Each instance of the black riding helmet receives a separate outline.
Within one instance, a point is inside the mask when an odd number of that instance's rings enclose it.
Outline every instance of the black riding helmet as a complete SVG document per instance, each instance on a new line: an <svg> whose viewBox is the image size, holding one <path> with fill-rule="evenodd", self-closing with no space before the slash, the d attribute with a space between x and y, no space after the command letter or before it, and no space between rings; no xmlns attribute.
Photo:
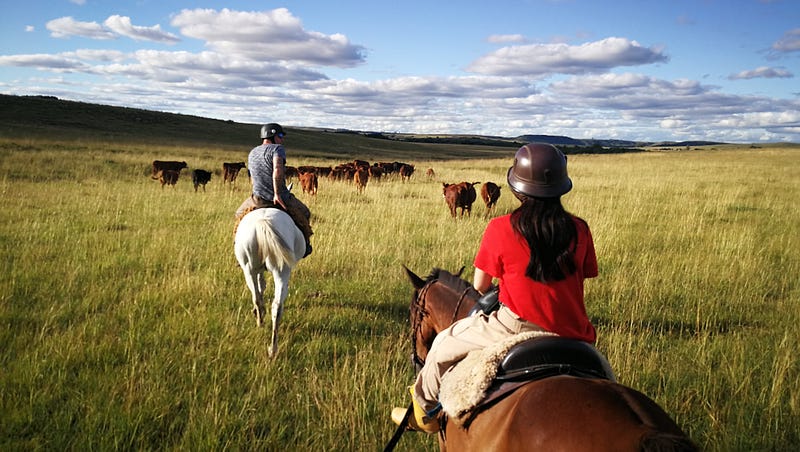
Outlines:
<svg viewBox="0 0 800 452"><path fill-rule="evenodd" d="M281 134L285 136L286 134L280 124L274 123L270 123L262 126L260 135L262 139L269 138L273 138L276 134Z"/></svg>
<svg viewBox="0 0 800 452"><path fill-rule="evenodd" d="M514 165L508 170L507 178L508 184L514 192L530 197L547 198L553 198L558 197L572 190L572 182L567 173L567 160L565 155L553 145L541 143L532 143L519 148L515 155Z"/></svg>

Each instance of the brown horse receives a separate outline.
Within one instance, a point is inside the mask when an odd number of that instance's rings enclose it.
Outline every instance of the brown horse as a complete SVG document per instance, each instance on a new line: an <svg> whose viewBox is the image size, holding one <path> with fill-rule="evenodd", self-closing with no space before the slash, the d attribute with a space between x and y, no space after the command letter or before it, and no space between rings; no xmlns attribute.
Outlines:
<svg viewBox="0 0 800 452"><path fill-rule="evenodd" d="M583 378L567 375L557 375L527 383L505 396L473 413L469 423L460 425L440 414L439 444L441 450L466 451L595 451L697 451L696 446L662 408L644 394L610 380ZM441 269L436 269L424 280L406 268L407 275L415 288L410 309L412 332L413 362L419 367L424 361L436 334L458 319L466 317L475 306L478 294L466 280Z"/></svg>

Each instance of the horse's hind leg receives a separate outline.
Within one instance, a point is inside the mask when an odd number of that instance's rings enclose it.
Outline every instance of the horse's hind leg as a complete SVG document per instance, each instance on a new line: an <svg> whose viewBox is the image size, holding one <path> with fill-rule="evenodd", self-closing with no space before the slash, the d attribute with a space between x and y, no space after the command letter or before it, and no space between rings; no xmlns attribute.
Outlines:
<svg viewBox="0 0 800 452"><path fill-rule="evenodd" d="M278 330L281 318L283 314L284 304L288 294L288 288L291 268L285 268L281 271L273 271L273 277L275 289L273 301L271 309L272 321L272 327L271 344L268 350L269 356L272 357L277 354L278 342Z"/></svg>
<svg viewBox="0 0 800 452"><path fill-rule="evenodd" d="M264 298L263 297L266 287L266 281L264 277L263 271L257 271L255 278L255 282L258 288L258 296L253 299L254 306L253 311L256 318L257 326L262 326L264 322L265 312Z"/></svg>
<svg viewBox="0 0 800 452"><path fill-rule="evenodd" d="M250 268L243 268L246 283L252 295L253 313L256 318L257 326L263 325L263 319L265 312L263 296L265 285L262 272L253 270Z"/></svg>

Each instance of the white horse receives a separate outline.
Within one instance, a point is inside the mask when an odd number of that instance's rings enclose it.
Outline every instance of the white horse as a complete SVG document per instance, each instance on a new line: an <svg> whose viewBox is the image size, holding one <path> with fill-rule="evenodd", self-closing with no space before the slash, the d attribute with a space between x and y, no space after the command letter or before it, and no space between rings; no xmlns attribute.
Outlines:
<svg viewBox="0 0 800 452"><path fill-rule="evenodd" d="M272 323L272 341L268 350L270 358L274 356L277 350L277 330L283 311L283 305L287 296L291 270L304 255L306 246L302 232L298 229L291 217L284 211L273 208L262 208L250 212L243 217L236 231L234 249L236 258L243 271L247 285L252 294L253 308L258 326L262 326L265 313L264 294L266 283L263 271L268 270L272 273L274 285L274 295L271 309Z"/></svg>

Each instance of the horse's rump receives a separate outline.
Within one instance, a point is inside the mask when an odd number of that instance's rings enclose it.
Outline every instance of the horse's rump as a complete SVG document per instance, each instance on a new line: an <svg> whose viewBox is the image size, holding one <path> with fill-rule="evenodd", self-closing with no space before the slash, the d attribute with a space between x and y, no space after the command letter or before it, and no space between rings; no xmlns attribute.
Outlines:
<svg viewBox="0 0 800 452"><path fill-rule="evenodd" d="M297 262L294 254L284 239L276 233L269 219L263 218L258 221L255 225L256 229L256 235L258 242L259 257L261 261L266 261L270 267L280 270L287 266L294 267Z"/></svg>
<svg viewBox="0 0 800 452"><path fill-rule="evenodd" d="M275 216L264 216L261 218L257 219L254 225L259 253L259 260L266 263L269 268L274 268L280 270L287 266L291 268L296 265L296 258L289 245L280 234L277 233L277 229L274 224L275 220ZM284 215L289 216L285 212L278 210Z"/></svg>
<svg viewBox="0 0 800 452"><path fill-rule="evenodd" d="M640 450L691 451L697 448L664 411L650 399L637 391L608 380L592 379L563 375L525 383L514 391L479 408L468 424L461 425L449 419L446 425L444 435L448 449L461 451L477 450L517 451L532 450L605 451ZM665 447L662 449L647 448L655 445ZM591 438L603 443L591 442Z"/></svg>

